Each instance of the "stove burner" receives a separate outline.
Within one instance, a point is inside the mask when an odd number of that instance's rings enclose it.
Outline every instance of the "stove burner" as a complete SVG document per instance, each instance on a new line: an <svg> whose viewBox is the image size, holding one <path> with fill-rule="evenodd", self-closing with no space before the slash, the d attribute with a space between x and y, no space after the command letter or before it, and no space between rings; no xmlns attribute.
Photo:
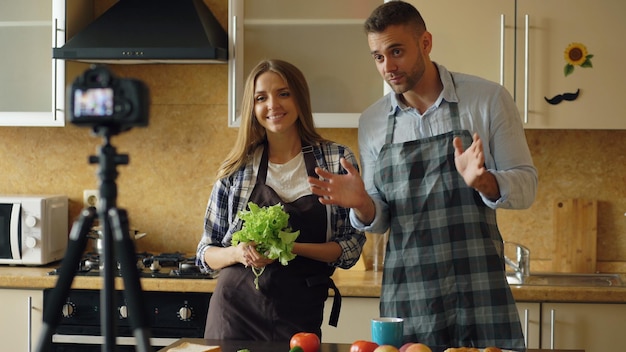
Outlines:
<svg viewBox="0 0 626 352"><path fill-rule="evenodd" d="M217 274L206 274L201 272L199 268L195 263L195 257L187 257L182 253L178 252L170 253L164 253L156 255L146 252L136 253L137 261L137 267L139 271L140 277L163 278L207 279L217 278ZM76 272L76 276L99 276L101 272L101 266L99 254L95 252L89 252L83 255ZM117 263L116 270L116 276L122 276L119 263ZM47 274L50 275L59 275L59 269L55 269ZM169 267L169 270L163 270L164 267Z"/></svg>
<svg viewBox="0 0 626 352"><path fill-rule="evenodd" d="M183 253L177 252L171 253L165 253L154 255L147 256L142 259L144 266L149 267L153 262L158 261L159 265L163 267L163 266L170 267L175 267L179 265L179 263L191 261L192 263L195 262L195 257L186 257Z"/></svg>

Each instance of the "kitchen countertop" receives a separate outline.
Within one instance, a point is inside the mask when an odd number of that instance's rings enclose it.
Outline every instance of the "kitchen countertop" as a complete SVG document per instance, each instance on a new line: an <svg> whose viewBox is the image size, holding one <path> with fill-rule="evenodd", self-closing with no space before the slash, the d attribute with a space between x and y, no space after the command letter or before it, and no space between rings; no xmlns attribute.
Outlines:
<svg viewBox="0 0 626 352"><path fill-rule="evenodd" d="M582 287L511 285L514 297L517 301L534 302L564 302L597 303L626 303L626 286L608 287ZM59 265L53 265L40 267L0 266L0 288L40 289L53 288L56 283L58 276L47 274ZM343 297L380 297L382 273L375 271L337 270L333 278ZM141 286L144 291L186 292L213 292L217 279L141 278ZM75 276L72 286L73 289L94 289L98 290L102 288L102 279L98 276ZM121 278L115 278L116 289L123 289L123 282ZM622 274L622 281L626 282L626 277Z"/></svg>
<svg viewBox="0 0 626 352"><path fill-rule="evenodd" d="M173 344L162 349L158 352L165 352L186 342L197 345L210 346L220 346L222 352L235 352L245 348L255 352L267 352L286 351L288 350L289 342L275 342L241 341L233 341L211 340L185 338L179 340ZM321 343L320 352L346 352L350 351L350 344ZM584 352L584 350L557 350L535 349L528 349L527 352ZM432 348L433 352L441 352L442 349Z"/></svg>

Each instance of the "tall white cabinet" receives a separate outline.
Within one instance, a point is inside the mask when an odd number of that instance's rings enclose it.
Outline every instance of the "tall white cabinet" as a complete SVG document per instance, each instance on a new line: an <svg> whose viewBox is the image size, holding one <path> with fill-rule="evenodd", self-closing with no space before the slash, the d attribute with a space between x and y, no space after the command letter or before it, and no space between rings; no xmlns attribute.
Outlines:
<svg viewBox="0 0 626 352"><path fill-rule="evenodd" d="M61 60L52 59L52 47L64 45L65 39L65 0L0 0L0 46L2 50L0 57L0 126L64 126L65 76L65 63Z"/></svg>
<svg viewBox="0 0 626 352"><path fill-rule="evenodd" d="M626 89L626 82L623 78L621 58L626 54L626 47L623 43L626 26L623 16L626 11L626 2L621 0L437 0L408 0L420 10L433 36L433 50L430 57L451 70L474 74L503 84L515 98L526 128L541 129L626 129L626 119L619 111L620 96ZM591 68L575 65L572 73L566 76L564 71L566 65L565 52L571 43L583 44L591 56ZM549 104L546 100L565 93L574 93L579 91L578 98L572 101L565 100L556 105Z"/></svg>
<svg viewBox="0 0 626 352"><path fill-rule="evenodd" d="M254 65L262 59L274 58L289 61L303 71L310 88L315 122L317 127L357 127L358 117L363 110L383 95L384 85L372 60L363 27L364 21L375 7L381 4L383 0L320 0L316 1L302 0L229 0L229 34L230 38L229 61L229 126L234 127L239 125L241 99L245 78Z"/></svg>

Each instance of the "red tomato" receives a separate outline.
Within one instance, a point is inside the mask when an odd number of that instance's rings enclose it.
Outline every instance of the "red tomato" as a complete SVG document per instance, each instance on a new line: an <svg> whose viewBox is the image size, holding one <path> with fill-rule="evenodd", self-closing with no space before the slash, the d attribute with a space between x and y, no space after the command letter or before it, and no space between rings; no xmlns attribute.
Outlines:
<svg viewBox="0 0 626 352"><path fill-rule="evenodd" d="M293 335L290 341L290 348L298 346L305 352L318 352L321 344L319 337L314 333L300 332Z"/></svg>
<svg viewBox="0 0 626 352"><path fill-rule="evenodd" d="M350 348L350 352L373 352L378 346L379 345L374 342L363 340L358 340L354 342L353 343Z"/></svg>

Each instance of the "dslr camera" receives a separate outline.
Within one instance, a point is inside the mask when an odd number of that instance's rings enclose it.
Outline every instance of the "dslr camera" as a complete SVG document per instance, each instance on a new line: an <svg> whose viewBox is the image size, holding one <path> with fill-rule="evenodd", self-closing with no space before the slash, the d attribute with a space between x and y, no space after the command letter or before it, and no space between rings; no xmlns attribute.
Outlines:
<svg viewBox="0 0 626 352"><path fill-rule="evenodd" d="M140 80L118 78L104 66L96 65L91 67L75 79L68 92L69 102L68 116L71 123L81 126L89 126L97 129L103 127L114 132L126 131L135 126L148 126L150 100L148 87Z"/></svg>

